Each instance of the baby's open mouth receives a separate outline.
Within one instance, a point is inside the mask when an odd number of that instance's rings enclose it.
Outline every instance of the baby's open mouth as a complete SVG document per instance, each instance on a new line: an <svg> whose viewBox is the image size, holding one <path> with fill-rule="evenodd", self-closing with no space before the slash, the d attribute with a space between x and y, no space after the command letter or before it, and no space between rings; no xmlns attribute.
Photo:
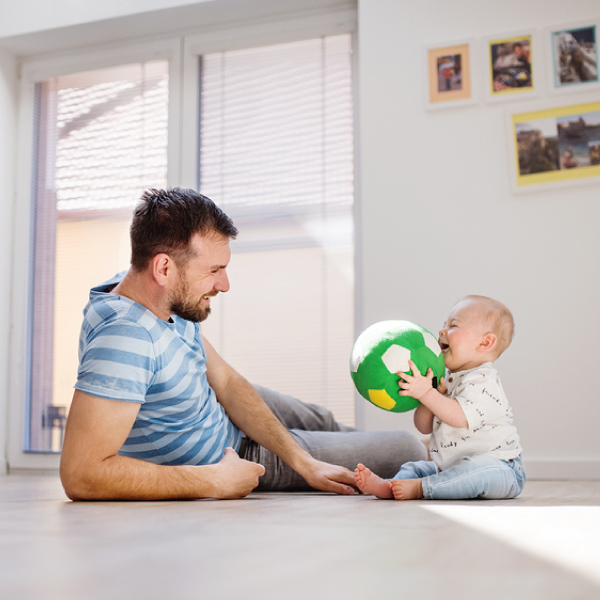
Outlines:
<svg viewBox="0 0 600 600"><path fill-rule="evenodd" d="M440 347L442 351L443 352L449 348L449 345L445 343L441 342L439 342Z"/></svg>

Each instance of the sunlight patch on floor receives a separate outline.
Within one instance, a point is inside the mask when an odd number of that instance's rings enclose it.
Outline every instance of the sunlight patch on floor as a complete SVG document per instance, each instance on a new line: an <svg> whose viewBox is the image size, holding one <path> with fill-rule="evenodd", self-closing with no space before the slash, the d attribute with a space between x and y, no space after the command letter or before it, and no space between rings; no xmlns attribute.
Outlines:
<svg viewBox="0 0 600 600"><path fill-rule="evenodd" d="M506 543L556 565L570 570L584 576L595 583L600 583L600 507L590 506L530 507L496 506L433 505L425 507L430 511L494 537Z"/></svg>

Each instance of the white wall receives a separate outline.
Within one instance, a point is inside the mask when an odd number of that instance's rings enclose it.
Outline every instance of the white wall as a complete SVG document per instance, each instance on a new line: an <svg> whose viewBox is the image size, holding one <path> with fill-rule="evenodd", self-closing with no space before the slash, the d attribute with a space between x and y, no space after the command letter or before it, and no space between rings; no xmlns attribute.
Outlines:
<svg viewBox="0 0 600 600"><path fill-rule="evenodd" d="M79 0L24 0L20 2L0 2L0 45L18 55L49 55L69 47L86 46L161 36L177 36L184 32L193 34L199 29L206 31L216 28L221 29L226 24L243 25L261 20L270 21L277 16L293 14L292 20L301 19L303 14L327 12L331 7L337 9L355 5L355 0L242 0L87 0L83 2Z"/></svg>
<svg viewBox="0 0 600 600"><path fill-rule="evenodd" d="M555 0L505 1L501 5L473 0L438 1L366 0L359 2L359 66L358 99L361 220L357 223L363 279L360 328L386 318L410 319L436 331L454 300L468 292L494 296L511 306L518 326L514 346L498 361L504 383L512 402L531 474L561 476L575 475L600 477L600 456L595 428L600 412L595 380L594 342L600 337L597 309L600 292L597 273L600 241L595 230L600 211L598 186L575 187L514 196L509 189L505 116L510 104L476 106L428 112L424 111L422 47L468 37L512 33L546 25L572 24L573 6ZM14 98L16 93L15 58L5 52L0 53L0 179L4 193L0 201L1 242L6 256L10 253L14 152L16 147ZM18 52L39 51L40 44L65 44L70 36L55 36L51 42L27 23L30 16L20 3L12 3L17 8L10 32L0 45ZM366 428L412 428L411 415L388 414L360 400ZM115 2L108 3L107 13L80 16L80 22L143 13L149 5L141 0L131 0L120 13ZM579 0L575 19L600 18L597 0ZM8 324L0 324L0 378L5 375L8 352ZM237 0L214 0L196 5L225 7L242 6ZM151 9L190 4L181 0L156 0ZM0 289L0 308L10 315L9 289ZM57 15L68 12L69 0L52 3ZM5 413L5 387L0 388L0 423ZM245 2L265 13L268 0ZM296 3L306 8L319 2L300 0ZM0 427L0 448L4 448L4 427ZM581 95L565 98L566 103L580 101ZM60 28L72 22L52 23Z"/></svg>
<svg viewBox="0 0 600 600"><path fill-rule="evenodd" d="M531 475L566 476L571 472L600 478L600 451L597 428L600 417L600 394L596 380L600 295L600 237L597 232L600 221L600 185L513 195L508 182L509 166L505 118L513 103L489 104L427 112L424 108L422 52L425 46L468 38L509 33L521 34L531 28L568 25L589 18L600 19L598 0L579 0L576 15L572 5L555 0L483 2L479 0L400 2L396 0L370 0L359 3L359 86L360 154L362 213L363 325L389 318L409 319L437 332L453 302L468 292L496 297L512 308L516 321L516 337L510 350L497 362L512 405ZM368 405L364 414L367 428L410 426L412 415L389 414ZM565 105L600 100L596 94L564 96ZM539 99L529 99L526 110L535 110L547 94L544 90Z"/></svg>
<svg viewBox="0 0 600 600"><path fill-rule="evenodd" d="M19 0L19 2L3 2L0 6L0 38L49 30L62 27L87 23L144 12L192 4L198 4L215 0L94 0L83 2L76 0L54 0L50 3L46 0Z"/></svg>

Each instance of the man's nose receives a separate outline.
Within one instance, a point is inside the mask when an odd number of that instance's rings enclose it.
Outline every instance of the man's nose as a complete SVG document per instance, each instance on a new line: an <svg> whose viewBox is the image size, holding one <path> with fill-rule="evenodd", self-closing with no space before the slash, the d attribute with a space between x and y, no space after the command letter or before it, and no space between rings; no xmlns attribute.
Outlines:
<svg viewBox="0 0 600 600"><path fill-rule="evenodd" d="M219 292L227 292L230 288L230 284L228 276L225 270L222 270L218 275L215 287Z"/></svg>

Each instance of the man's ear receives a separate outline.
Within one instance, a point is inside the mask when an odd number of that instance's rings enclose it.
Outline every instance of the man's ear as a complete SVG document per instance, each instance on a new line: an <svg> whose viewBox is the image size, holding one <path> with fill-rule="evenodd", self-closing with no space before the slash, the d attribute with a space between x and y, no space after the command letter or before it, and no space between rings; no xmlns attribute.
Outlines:
<svg viewBox="0 0 600 600"><path fill-rule="evenodd" d="M163 287L166 285L168 276L175 266L173 261L169 255L165 253L159 253L153 257L151 264L153 277L157 284Z"/></svg>
<svg viewBox="0 0 600 600"><path fill-rule="evenodd" d="M483 337L479 345L478 350L482 352L487 352L492 351L495 347L497 343L497 336L491 332L487 332Z"/></svg>

